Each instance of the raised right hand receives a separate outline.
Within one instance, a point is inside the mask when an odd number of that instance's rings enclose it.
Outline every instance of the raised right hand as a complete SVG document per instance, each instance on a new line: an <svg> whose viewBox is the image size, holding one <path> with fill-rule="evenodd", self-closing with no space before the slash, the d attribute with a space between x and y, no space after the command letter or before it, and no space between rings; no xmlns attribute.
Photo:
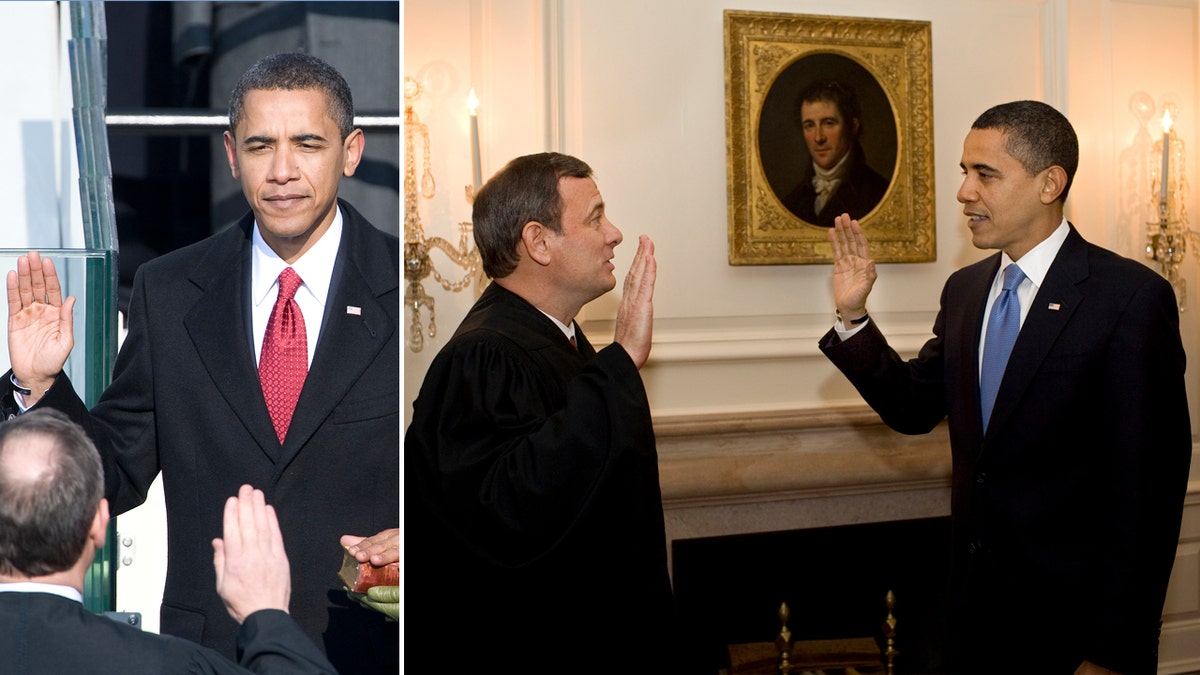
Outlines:
<svg viewBox="0 0 1200 675"><path fill-rule="evenodd" d="M833 294L836 307L846 321L866 315L866 300L877 278L876 264L869 254L868 243L857 221L845 214L836 217L834 227L829 233L834 259Z"/></svg>
<svg viewBox="0 0 1200 675"><path fill-rule="evenodd" d="M229 498L225 505L223 517L223 537L212 541L217 591L223 601L230 616L240 624L253 612L265 609L288 611L291 587L290 568L276 514L273 508L265 503L264 492L242 484L237 495Z"/></svg>
<svg viewBox="0 0 1200 675"><path fill-rule="evenodd" d="M73 308L76 300L73 296L63 300L61 286L51 259L41 259L35 250L26 255L18 257L17 270L8 272L6 282L8 305L8 343L11 367L19 383L33 392L26 399L26 403L32 406L50 386L62 368L73 347Z"/></svg>
<svg viewBox="0 0 1200 675"><path fill-rule="evenodd" d="M623 292L616 318L614 333L614 341L622 346L630 356L636 366L640 369L647 359L651 348L653 323L653 312L652 301L657 269L654 254L654 244L647 235L641 235L634 259L624 281Z"/></svg>

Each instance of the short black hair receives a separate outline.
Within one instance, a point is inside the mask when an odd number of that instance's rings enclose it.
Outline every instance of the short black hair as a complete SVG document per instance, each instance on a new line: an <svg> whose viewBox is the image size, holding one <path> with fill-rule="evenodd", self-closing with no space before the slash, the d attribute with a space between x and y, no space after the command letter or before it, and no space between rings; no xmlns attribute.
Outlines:
<svg viewBox="0 0 1200 675"><path fill-rule="evenodd" d="M314 90L322 92L326 98L328 114L338 127L343 140L354 130L354 106L350 88L340 73L326 62L316 57L302 53L279 53L261 59L245 72L234 87L230 99L228 116L230 133L236 136L236 128L244 113L244 100L247 92L253 90Z"/></svg>
<svg viewBox="0 0 1200 675"><path fill-rule="evenodd" d="M999 130L1004 134L1006 151L1021 164L1031 176L1053 166L1059 166L1065 171L1067 181L1058 199L1065 201L1078 166L1079 158L1078 138L1073 127L1064 115L1050 105L1038 101L1022 100L1002 104L992 107L979 116L973 124L972 129L986 130L991 129Z"/></svg>
<svg viewBox="0 0 1200 675"><path fill-rule="evenodd" d="M562 231L561 217L564 205L558 183L562 177L588 178L592 176L592 170L586 163L572 156L553 152L521 156L512 160L483 186L474 199L472 216L476 245L480 252L485 273L492 279L504 278L515 270L520 258L518 251L522 231L526 223L536 220L558 234Z"/></svg>

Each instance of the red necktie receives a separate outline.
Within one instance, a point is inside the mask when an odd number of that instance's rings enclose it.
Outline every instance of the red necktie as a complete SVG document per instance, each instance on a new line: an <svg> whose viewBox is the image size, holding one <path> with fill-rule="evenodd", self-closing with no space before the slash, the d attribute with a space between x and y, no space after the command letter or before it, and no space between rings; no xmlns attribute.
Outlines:
<svg viewBox="0 0 1200 675"><path fill-rule="evenodd" d="M259 364L259 376L266 404L279 440L282 445L307 373L307 343L304 319L294 296L302 281L291 267L284 269L279 276L279 292L266 328Z"/></svg>
<svg viewBox="0 0 1200 675"><path fill-rule="evenodd" d="M576 349L577 352L578 350L578 346L575 338L572 334L572 336L569 336L569 341L572 347Z"/></svg>

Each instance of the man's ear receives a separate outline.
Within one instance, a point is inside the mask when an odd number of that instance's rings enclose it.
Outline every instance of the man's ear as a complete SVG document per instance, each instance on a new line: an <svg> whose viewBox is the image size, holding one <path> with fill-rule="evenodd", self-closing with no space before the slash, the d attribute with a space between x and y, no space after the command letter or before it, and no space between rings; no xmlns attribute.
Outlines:
<svg viewBox="0 0 1200 675"><path fill-rule="evenodd" d="M109 506L107 500L102 498L98 505L91 528L89 530L89 536L95 545L97 549L103 548L105 542L108 523L110 519Z"/></svg>
<svg viewBox="0 0 1200 675"><path fill-rule="evenodd" d="M554 232L547 227L537 221L529 221L524 226L521 233L522 242L529 257L539 265L545 266L550 264L552 257L552 249L550 240Z"/></svg>
<svg viewBox="0 0 1200 675"><path fill-rule="evenodd" d="M1065 170L1061 166L1054 165L1045 170L1039 196L1042 203L1048 205L1059 199L1067 183L1067 178Z"/></svg>
<svg viewBox="0 0 1200 675"><path fill-rule="evenodd" d="M346 176L352 176L359 165L362 158L365 146L365 138L361 129L354 129L347 137L343 143L344 162L343 173Z"/></svg>
<svg viewBox="0 0 1200 675"><path fill-rule="evenodd" d="M227 159L233 178L240 180L240 172L236 150L236 139L229 131L225 131L223 135L224 144Z"/></svg>

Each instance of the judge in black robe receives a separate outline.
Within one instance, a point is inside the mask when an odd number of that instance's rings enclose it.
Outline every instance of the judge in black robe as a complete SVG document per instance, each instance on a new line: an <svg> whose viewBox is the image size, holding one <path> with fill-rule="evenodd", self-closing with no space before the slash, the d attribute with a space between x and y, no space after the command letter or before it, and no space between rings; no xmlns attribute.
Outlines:
<svg viewBox="0 0 1200 675"><path fill-rule="evenodd" d="M539 308L575 297L571 287L537 287L526 292L515 280L562 264L562 258L529 269L528 239L518 244L520 259L512 275L499 277L485 291L428 370L405 438L405 663L407 672L665 672L673 635L673 601L666 563L666 548L654 435L647 397L637 368L642 360L616 342L596 352L573 320L561 322L574 330L576 349L558 324ZM521 193L520 174L534 165L595 188L585 163L549 152L516 160L483 189L476 201L476 228L481 226L480 209L507 186ZM600 201L599 231L619 243L621 234L604 217ZM562 210L563 241L570 236L572 205L569 195ZM486 233L477 237L487 266L489 253Z"/></svg>

